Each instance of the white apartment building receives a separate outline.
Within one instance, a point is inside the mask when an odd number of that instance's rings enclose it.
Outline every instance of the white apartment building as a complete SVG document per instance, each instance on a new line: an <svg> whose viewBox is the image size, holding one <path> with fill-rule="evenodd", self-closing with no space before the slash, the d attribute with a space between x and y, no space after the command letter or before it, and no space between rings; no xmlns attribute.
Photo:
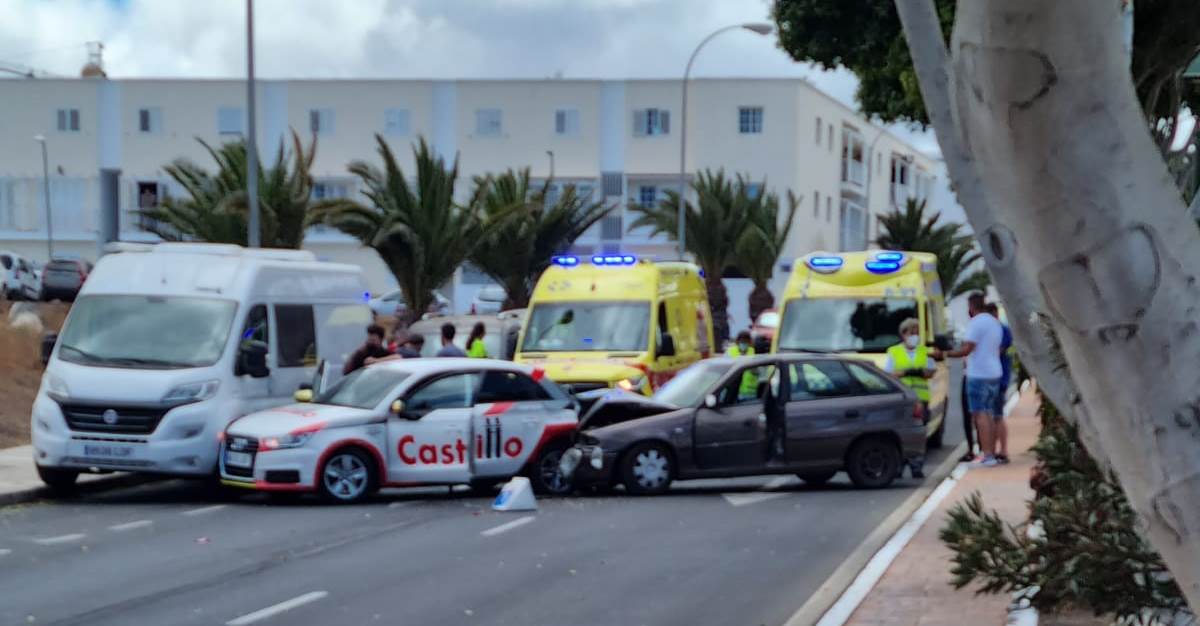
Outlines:
<svg viewBox="0 0 1200 626"><path fill-rule="evenodd" d="M571 184L619 207L576 244L580 253L621 250L670 258L675 246L663 237L632 229L627 202L651 203L678 186L681 86L679 80L262 80L257 92L260 159L269 164L290 129L317 139L314 196L358 196L359 182L347 172L347 164L356 158L378 163L374 135L378 132L390 143L407 172L412 170L411 144L422 136L447 160L460 160L459 196L468 197L474 176L528 166L540 182L551 176L559 184ZM245 85L234 80L79 79L0 79L0 247L45 261L47 223L40 147L33 136L44 135L48 152L54 252L96 257L100 168L120 169L120 234L124 240L153 240L139 226L135 209L181 191L162 167L183 157L211 170L215 166L196 138L213 143L239 138L246 132ZM743 174L784 198L790 189L802 202L780 269L789 268L793 258L814 250L862 249L878 233L875 218L910 197L933 199L938 163L800 79L698 79L689 82L687 171L722 168L730 175ZM395 284L375 253L340 233L316 228L305 241L321 258L358 263L365 268L373 291L385 290ZM462 271L450 295L461 309L483 277Z"/></svg>

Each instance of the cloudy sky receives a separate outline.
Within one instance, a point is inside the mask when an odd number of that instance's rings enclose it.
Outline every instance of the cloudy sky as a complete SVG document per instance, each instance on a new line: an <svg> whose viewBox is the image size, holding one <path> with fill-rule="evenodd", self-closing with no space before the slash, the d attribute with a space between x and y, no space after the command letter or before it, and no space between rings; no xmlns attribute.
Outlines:
<svg viewBox="0 0 1200 626"><path fill-rule="evenodd" d="M483 78L523 77L610 78L656 78L680 76L693 47L711 31L729 24L769 20L769 0L255 0L257 73L262 77ZM240 0L0 0L0 65L20 65L55 74L76 75L85 58L85 41L103 41L106 70L114 77L231 77L245 75L244 2ZM706 47L693 70L695 76L804 77L852 107L856 79L847 71L826 72L794 62L776 46L775 36L761 37L745 30L723 34ZM929 134L912 134L898 128L924 151L937 151Z"/></svg>

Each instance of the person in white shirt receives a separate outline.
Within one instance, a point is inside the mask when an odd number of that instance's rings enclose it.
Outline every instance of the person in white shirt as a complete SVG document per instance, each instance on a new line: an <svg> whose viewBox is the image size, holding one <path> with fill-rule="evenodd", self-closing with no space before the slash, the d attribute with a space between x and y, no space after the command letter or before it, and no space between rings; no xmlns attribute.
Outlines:
<svg viewBox="0 0 1200 626"><path fill-rule="evenodd" d="M945 353L945 357L954 358L966 357L966 386L968 406L977 428L982 456L979 463L986 467L997 465L998 461L995 457L995 422L1003 419L1003 415L996 415L995 410L1002 374L1000 351L1003 335L1003 327L995 317L987 313L985 298L982 293L973 293L968 300L968 311L971 317L962 346L958 349Z"/></svg>

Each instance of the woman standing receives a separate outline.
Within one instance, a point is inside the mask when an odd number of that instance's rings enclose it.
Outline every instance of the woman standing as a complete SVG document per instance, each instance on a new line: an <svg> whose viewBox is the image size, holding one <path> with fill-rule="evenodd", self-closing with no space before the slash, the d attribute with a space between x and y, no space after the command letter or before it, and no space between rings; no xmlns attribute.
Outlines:
<svg viewBox="0 0 1200 626"><path fill-rule="evenodd" d="M466 343L467 347L467 355L471 358L490 358L483 340L486 333L484 322L477 322L473 327Z"/></svg>

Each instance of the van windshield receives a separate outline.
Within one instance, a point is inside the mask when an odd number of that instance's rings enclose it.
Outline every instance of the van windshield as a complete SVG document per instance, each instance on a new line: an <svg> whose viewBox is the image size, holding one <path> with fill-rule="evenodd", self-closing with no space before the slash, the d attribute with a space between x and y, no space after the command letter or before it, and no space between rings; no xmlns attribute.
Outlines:
<svg viewBox="0 0 1200 626"><path fill-rule="evenodd" d="M237 304L233 301L191 297L133 295L92 295L80 298L73 306L66 326L59 340L58 358L73 363L105 367L171 369L210 366L219 360L227 344Z"/></svg>
<svg viewBox="0 0 1200 626"><path fill-rule="evenodd" d="M881 298L866 299L797 298L787 302L779 332L778 347L782 351L847 352L882 353L900 341L899 326L905 319L918 317L916 300L910 299Z"/></svg>
<svg viewBox="0 0 1200 626"><path fill-rule="evenodd" d="M522 346L523 352L602 351L616 351L639 352L647 350L649 345L650 304L646 302L571 302L535 304L531 309Z"/></svg>

